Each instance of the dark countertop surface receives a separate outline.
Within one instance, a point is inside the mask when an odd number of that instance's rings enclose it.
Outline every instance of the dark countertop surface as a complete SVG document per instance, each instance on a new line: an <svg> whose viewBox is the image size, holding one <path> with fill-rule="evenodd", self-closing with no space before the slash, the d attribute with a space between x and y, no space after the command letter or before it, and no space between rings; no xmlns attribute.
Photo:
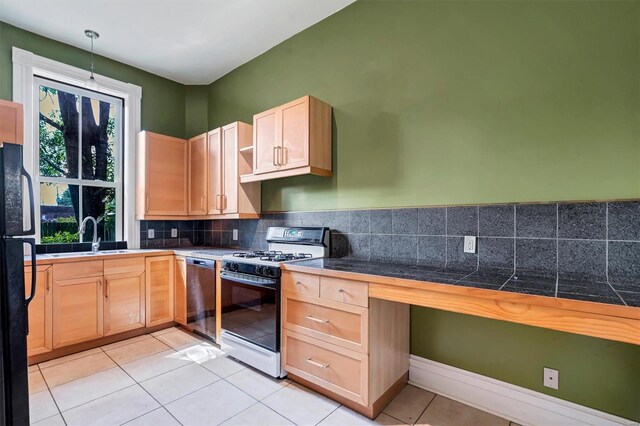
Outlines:
<svg viewBox="0 0 640 426"><path fill-rule="evenodd" d="M577 300L625 306L640 307L640 282L618 283L607 283L606 279L601 280L591 279L573 279L529 273L515 273L511 270L469 270L450 268L445 268L359 260L344 258L327 258L320 259L297 261L288 265L346 272L366 274L468 287Z"/></svg>

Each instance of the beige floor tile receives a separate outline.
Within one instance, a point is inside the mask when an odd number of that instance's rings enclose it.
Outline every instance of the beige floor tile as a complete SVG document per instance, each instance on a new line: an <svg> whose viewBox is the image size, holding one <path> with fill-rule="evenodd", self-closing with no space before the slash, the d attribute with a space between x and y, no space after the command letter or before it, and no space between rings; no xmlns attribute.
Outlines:
<svg viewBox="0 0 640 426"><path fill-rule="evenodd" d="M39 366L36 364L32 365L31 364L28 368L28 372L30 373L35 371L39 371Z"/></svg>
<svg viewBox="0 0 640 426"><path fill-rule="evenodd" d="M175 347L174 349L192 360L197 361L202 359L207 358L218 356L224 354L221 349L211 343L203 341L199 341L195 342L192 342L182 346Z"/></svg>
<svg viewBox="0 0 640 426"><path fill-rule="evenodd" d="M315 425L327 416L337 408L339 404L327 398L296 384L290 384L262 400L262 403L266 405L275 411L298 425Z"/></svg>
<svg viewBox="0 0 640 426"><path fill-rule="evenodd" d="M265 375L249 368L246 368L235 374L226 377L226 380L251 396L257 400L261 400L277 391L283 387L288 385L290 381L284 380L278 380Z"/></svg>
<svg viewBox="0 0 640 426"><path fill-rule="evenodd" d="M100 372L118 366L101 350L94 354L83 357L45 368L41 368L41 371L47 384L50 388Z"/></svg>
<svg viewBox="0 0 640 426"><path fill-rule="evenodd" d="M106 353L117 363L121 365L127 363L167 350L169 347L163 343L154 338L140 341L113 349L105 350Z"/></svg>
<svg viewBox="0 0 640 426"><path fill-rule="evenodd" d="M412 424L416 422L425 409L434 398L435 394L431 392L421 389L411 385L407 385L403 389L391 402L383 411L385 413L407 424Z"/></svg>
<svg viewBox="0 0 640 426"><path fill-rule="evenodd" d="M130 426L180 426L180 423L164 408L159 408L153 411L135 419L125 424L125 425Z"/></svg>
<svg viewBox="0 0 640 426"><path fill-rule="evenodd" d="M216 355L198 360L197 363L201 365L219 376L224 378L243 370L246 368L243 364L223 354L216 354Z"/></svg>
<svg viewBox="0 0 640 426"><path fill-rule="evenodd" d="M256 400L223 380L220 380L215 383L175 401L169 404L165 407L179 422L185 425L217 425L229 419L254 404Z"/></svg>
<svg viewBox="0 0 640 426"><path fill-rule="evenodd" d="M115 367L92 375L51 388L51 392L59 408L63 412L80 405L133 385L136 383L119 367Z"/></svg>
<svg viewBox="0 0 640 426"><path fill-rule="evenodd" d="M398 426L405 425L405 423L388 415L384 413L381 413L375 420L375 424L387 426Z"/></svg>
<svg viewBox="0 0 640 426"><path fill-rule="evenodd" d="M122 364L121 367L138 382L141 382L170 371L187 365L194 362L188 358L171 349L169 349L144 358L141 358L129 363Z"/></svg>
<svg viewBox="0 0 640 426"><path fill-rule="evenodd" d="M168 333L175 331L182 330L178 327L170 327L151 333L151 335L155 337L163 334Z"/></svg>
<svg viewBox="0 0 640 426"><path fill-rule="evenodd" d="M175 348L182 347L189 344L194 344L199 343L204 341L192 334L185 331L176 329L176 330L166 333L154 336L159 340L171 347L175 349Z"/></svg>
<svg viewBox="0 0 640 426"><path fill-rule="evenodd" d="M33 372L29 372L28 378L29 388L29 394L33 394L45 390L47 390L47 386L41 373L39 370Z"/></svg>
<svg viewBox="0 0 640 426"><path fill-rule="evenodd" d="M57 414L55 415L42 420L35 423L30 423L34 426L66 426L64 421L61 415Z"/></svg>
<svg viewBox="0 0 640 426"><path fill-rule="evenodd" d="M29 396L29 404L30 422L33 423L46 419L59 413L58 409L51 395L47 389Z"/></svg>
<svg viewBox="0 0 640 426"><path fill-rule="evenodd" d="M229 419L222 424L225 426L283 426L294 425L293 423L261 403L257 403Z"/></svg>
<svg viewBox="0 0 640 426"><path fill-rule="evenodd" d="M143 389L138 385L134 385L72 409L63 413L63 416L68 426L78 425L80 426L101 425L118 425L126 422L159 408L159 404Z"/></svg>
<svg viewBox="0 0 640 426"><path fill-rule="evenodd" d="M211 372L196 364L190 364L157 376L146 381L140 383L157 401L164 405L195 391L205 387L221 379Z"/></svg>
<svg viewBox="0 0 640 426"><path fill-rule="evenodd" d="M319 425L326 426L348 426L373 425L380 424L347 408L348 407L341 406L319 423Z"/></svg>
<svg viewBox="0 0 640 426"><path fill-rule="evenodd" d="M42 369L50 367L81 358L103 352L100 348L94 348L92 349L62 357L51 360L39 364L39 368Z"/></svg>
<svg viewBox="0 0 640 426"><path fill-rule="evenodd" d="M427 408L416 424L422 425L455 426L465 426L469 425L478 426L509 426L509 421L505 419L438 395Z"/></svg>
<svg viewBox="0 0 640 426"><path fill-rule="evenodd" d="M110 350L114 349L134 343L153 338L154 337L149 334L146 334L138 336L132 338L112 343L101 347L104 350Z"/></svg>

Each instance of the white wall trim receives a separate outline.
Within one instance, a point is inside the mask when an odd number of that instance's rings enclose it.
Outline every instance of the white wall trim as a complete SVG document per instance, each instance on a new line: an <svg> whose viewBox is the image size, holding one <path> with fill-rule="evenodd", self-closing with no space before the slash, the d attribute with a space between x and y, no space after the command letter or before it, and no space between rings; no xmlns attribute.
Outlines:
<svg viewBox="0 0 640 426"><path fill-rule="evenodd" d="M636 422L514 385L464 370L413 355L410 358L409 383L416 386L510 420L523 425L639 425Z"/></svg>
<svg viewBox="0 0 640 426"><path fill-rule="evenodd" d="M14 46L12 50L13 66L13 100L24 105L25 109L24 132L24 155L25 169L34 177L37 170L34 151L37 134L37 124L34 119L37 106L34 101L34 76L46 77L69 84L82 87L89 75L89 71L39 56ZM136 135L141 131L141 109L142 87L117 80L98 74L94 74L101 92L124 99L124 138L123 142L124 164L123 201L124 221L123 237L131 248L139 248L139 222L135 220L135 177ZM35 238L40 238L38 232Z"/></svg>

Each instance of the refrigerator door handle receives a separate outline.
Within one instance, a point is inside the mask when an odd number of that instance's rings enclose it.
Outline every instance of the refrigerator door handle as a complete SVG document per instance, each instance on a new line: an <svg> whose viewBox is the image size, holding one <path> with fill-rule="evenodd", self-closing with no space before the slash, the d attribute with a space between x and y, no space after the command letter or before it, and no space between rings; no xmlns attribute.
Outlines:
<svg viewBox="0 0 640 426"><path fill-rule="evenodd" d="M29 297L25 299L25 306L28 306L35 296L36 292L37 274L36 256L35 239L31 238L24 238L21 240L31 246L31 267L32 271L31 278L31 291Z"/></svg>
<svg viewBox="0 0 640 426"><path fill-rule="evenodd" d="M22 166L21 170L21 174L26 178L28 188L30 209L29 213L30 217L30 225L29 229L25 230L25 235L31 235L35 233L35 218L34 201L33 186L32 179L28 172Z"/></svg>

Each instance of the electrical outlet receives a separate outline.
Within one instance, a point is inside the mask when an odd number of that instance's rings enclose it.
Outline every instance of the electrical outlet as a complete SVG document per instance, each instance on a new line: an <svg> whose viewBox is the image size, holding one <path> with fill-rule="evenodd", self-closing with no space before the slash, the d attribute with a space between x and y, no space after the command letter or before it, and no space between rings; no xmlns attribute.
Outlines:
<svg viewBox="0 0 640 426"><path fill-rule="evenodd" d="M172 228L171 231L171 236L172 238L176 238L178 235L178 230L176 228Z"/></svg>
<svg viewBox="0 0 640 426"><path fill-rule="evenodd" d="M558 370L553 369L544 367L543 374L544 374L543 381L543 386L558 390L559 386L559 374Z"/></svg>
<svg viewBox="0 0 640 426"><path fill-rule="evenodd" d="M465 236L464 239L464 253L476 253L476 237L474 236Z"/></svg>
<svg viewBox="0 0 640 426"><path fill-rule="evenodd" d="M148 229L148 239L152 239L155 238L155 230L153 229Z"/></svg>
<svg viewBox="0 0 640 426"><path fill-rule="evenodd" d="M233 233L232 237L234 241L238 240L238 229L233 229Z"/></svg>

